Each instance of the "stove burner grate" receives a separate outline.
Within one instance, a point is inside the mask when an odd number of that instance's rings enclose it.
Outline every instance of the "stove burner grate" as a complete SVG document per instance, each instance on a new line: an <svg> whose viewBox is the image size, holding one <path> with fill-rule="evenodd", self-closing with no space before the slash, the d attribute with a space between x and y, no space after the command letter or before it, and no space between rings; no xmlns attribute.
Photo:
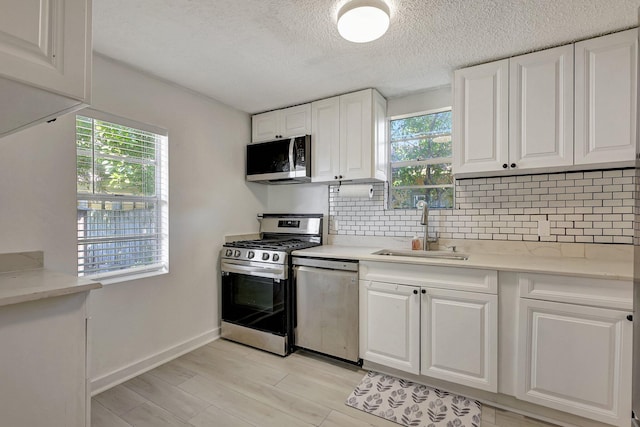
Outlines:
<svg viewBox="0 0 640 427"><path fill-rule="evenodd" d="M262 240L257 240L237 241L225 244L226 247L253 249L276 250L289 250L306 248L316 246L319 244L303 240L295 239L277 240L279 239L264 239Z"/></svg>

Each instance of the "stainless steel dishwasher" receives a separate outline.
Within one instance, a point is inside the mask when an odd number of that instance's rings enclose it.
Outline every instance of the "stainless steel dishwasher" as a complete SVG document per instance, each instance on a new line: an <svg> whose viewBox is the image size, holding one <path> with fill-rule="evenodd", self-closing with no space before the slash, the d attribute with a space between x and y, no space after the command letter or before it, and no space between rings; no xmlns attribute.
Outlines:
<svg viewBox="0 0 640 427"><path fill-rule="evenodd" d="M312 258L292 257L296 295L296 320L294 334L295 346L315 351L352 362L359 362L359 352L358 267L358 261L350 261Z"/></svg>

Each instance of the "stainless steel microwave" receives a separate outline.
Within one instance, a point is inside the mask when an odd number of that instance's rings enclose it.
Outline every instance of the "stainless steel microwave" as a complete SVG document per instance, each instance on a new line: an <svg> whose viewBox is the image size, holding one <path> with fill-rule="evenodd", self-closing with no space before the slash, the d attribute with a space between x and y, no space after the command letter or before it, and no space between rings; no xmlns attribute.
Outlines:
<svg viewBox="0 0 640 427"><path fill-rule="evenodd" d="M274 184L282 184L311 181L311 135L305 135L290 138L251 144L247 145L246 160L246 181Z"/></svg>

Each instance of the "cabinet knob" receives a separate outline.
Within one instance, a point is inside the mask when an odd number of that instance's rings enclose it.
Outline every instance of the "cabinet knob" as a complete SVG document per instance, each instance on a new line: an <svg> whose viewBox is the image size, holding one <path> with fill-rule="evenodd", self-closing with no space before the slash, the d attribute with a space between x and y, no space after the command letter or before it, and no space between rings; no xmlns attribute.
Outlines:
<svg viewBox="0 0 640 427"><path fill-rule="evenodd" d="M507 167L508 169L508 164L505 163L501 166L506 169Z"/></svg>
<svg viewBox="0 0 640 427"><path fill-rule="evenodd" d="M417 290L413 290L413 294L416 294L417 296L418 292Z"/></svg>
<svg viewBox="0 0 640 427"><path fill-rule="evenodd" d="M516 164L515 163L511 163L510 167L512 168L516 168Z"/></svg>
<svg viewBox="0 0 640 427"><path fill-rule="evenodd" d="M344 177L341 175L339 175L339 178L341 179Z"/></svg>
<svg viewBox="0 0 640 427"><path fill-rule="evenodd" d="M633 315L627 315L627 317L626 317L628 321L633 321Z"/></svg>
<svg viewBox="0 0 640 427"><path fill-rule="evenodd" d="M334 176L334 180L335 178L337 181L338 177L339 176Z"/></svg>
<svg viewBox="0 0 640 427"><path fill-rule="evenodd" d="M422 289L421 292L422 294L426 294L426 290L424 289Z"/></svg>

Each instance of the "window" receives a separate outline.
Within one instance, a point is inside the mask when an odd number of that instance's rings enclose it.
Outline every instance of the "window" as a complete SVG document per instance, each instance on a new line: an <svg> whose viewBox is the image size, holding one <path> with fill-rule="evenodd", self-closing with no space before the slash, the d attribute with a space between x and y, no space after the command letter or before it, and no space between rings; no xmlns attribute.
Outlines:
<svg viewBox="0 0 640 427"><path fill-rule="evenodd" d="M167 270L168 250L167 216L168 208L167 141L166 132L113 117L97 112L85 110L86 115L76 115L77 179L77 221L78 275L105 278L115 278L153 272L163 272Z"/></svg>
<svg viewBox="0 0 640 427"><path fill-rule="evenodd" d="M453 202L452 148L451 133L451 108L421 114L390 119L390 160L391 178L389 207L393 209L410 209L415 208L419 200L426 200L431 208L453 208Z"/></svg>

